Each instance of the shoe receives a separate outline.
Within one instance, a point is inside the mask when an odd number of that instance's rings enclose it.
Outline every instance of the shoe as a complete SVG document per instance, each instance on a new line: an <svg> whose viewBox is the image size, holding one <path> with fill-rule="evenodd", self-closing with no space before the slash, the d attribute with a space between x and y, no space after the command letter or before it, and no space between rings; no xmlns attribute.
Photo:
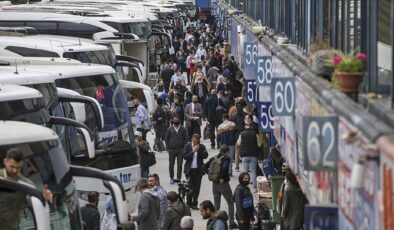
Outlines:
<svg viewBox="0 0 394 230"><path fill-rule="evenodd" d="M215 146L211 146L211 149L215 149Z"/></svg>
<svg viewBox="0 0 394 230"><path fill-rule="evenodd" d="M198 210L200 209L196 206L191 206L190 209L197 210Z"/></svg>
<svg viewBox="0 0 394 230"><path fill-rule="evenodd" d="M173 179L171 179L170 182L170 184L174 184L175 183Z"/></svg>
<svg viewBox="0 0 394 230"><path fill-rule="evenodd" d="M239 167L236 167L235 170L237 172L239 172Z"/></svg>
<svg viewBox="0 0 394 230"><path fill-rule="evenodd" d="M256 188L253 188L252 191L253 193L257 193L258 192Z"/></svg>
<svg viewBox="0 0 394 230"><path fill-rule="evenodd" d="M238 229L238 225L235 223L233 223L229 225L229 229Z"/></svg>

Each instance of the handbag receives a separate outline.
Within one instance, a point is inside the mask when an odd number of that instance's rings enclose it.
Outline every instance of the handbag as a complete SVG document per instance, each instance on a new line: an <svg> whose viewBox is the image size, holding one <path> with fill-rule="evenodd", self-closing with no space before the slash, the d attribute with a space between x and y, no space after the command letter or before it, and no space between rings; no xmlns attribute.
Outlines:
<svg viewBox="0 0 394 230"><path fill-rule="evenodd" d="M242 201L242 207L246 209L247 208L252 208L253 206L253 197L249 196L247 197L245 197Z"/></svg>
<svg viewBox="0 0 394 230"><path fill-rule="evenodd" d="M155 153L152 151L150 151L146 153L144 157L145 161L145 165L146 167L150 167L156 164L157 163Z"/></svg>
<svg viewBox="0 0 394 230"><path fill-rule="evenodd" d="M203 139L205 140L210 138L210 124L206 124L206 125L203 131Z"/></svg>

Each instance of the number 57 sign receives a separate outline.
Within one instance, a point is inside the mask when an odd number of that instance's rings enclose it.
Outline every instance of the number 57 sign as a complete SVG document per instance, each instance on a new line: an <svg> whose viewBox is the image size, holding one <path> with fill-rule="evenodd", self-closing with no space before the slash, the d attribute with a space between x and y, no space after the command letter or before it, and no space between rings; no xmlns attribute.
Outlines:
<svg viewBox="0 0 394 230"><path fill-rule="evenodd" d="M304 116L302 122L303 129L302 133L303 137L304 166L305 170L316 171L326 171L335 169L337 164L338 140L338 116Z"/></svg>

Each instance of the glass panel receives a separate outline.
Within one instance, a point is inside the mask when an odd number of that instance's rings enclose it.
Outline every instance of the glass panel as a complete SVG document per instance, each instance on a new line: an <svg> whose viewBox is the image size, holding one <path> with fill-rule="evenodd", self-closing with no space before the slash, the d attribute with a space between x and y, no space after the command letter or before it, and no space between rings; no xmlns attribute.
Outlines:
<svg viewBox="0 0 394 230"><path fill-rule="evenodd" d="M392 21L391 8L391 0L378 0L378 20L377 24L378 28L378 36L377 53L378 59L377 63L378 69L377 68L378 81L378 85L389 85L392 81L391 77L392 65L392 43L391 45L392 34L391 19Z"/></svg>

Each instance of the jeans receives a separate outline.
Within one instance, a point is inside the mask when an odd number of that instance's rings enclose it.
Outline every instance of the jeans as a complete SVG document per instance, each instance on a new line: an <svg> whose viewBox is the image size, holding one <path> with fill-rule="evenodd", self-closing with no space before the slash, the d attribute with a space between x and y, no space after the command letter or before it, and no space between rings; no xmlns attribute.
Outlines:
<svg viewBox="0 0 394 230"><path fill-rule="evenodd" d="M167 127L167 125L165 124L159 124L154 127L155 135L155 145L158 151L165 151L165 148L163 142L165 138Z"/></svg>
<svg viewBox="0 0 394 230"><path fill-rule="evenodd" d="M230 186L228 182L226 182L222 184L220 183L212 183L212 188L214 199L214 203L216 210L220 210L221 198L221 194L224 197L228 205L229 221L230 225L235 223L234 218L234 203L232 199L232 191Z"/></svg>
<svg viewBox="0 0 394 230"><path fill-rule="evenodd" d="M228 146L229 148L230 165L229 168L229 174L232 175L232 165L234 161L235 155L235 145Z"/></svg>
<svg viewBox="0 0 394 230"><path fill-rule="evenodd" d="M250 170L252 182L253 182L253 188L257 189L257 183L256 179L257 179L256 171L257 157L245 156L246 157L242 157L242 163L243 171L248 172L248 170Z"/></svg>
<svg viewBox="0 0 394 230"><path fill-rule="evenodd" d="M150 174L149 167L145 168L141 168L141 178L148 178L149 172Z"/></svg>
<svg viewBox="0 0 394 230"><path fill-rule="evenodd" d="M169 174L171 179L174 179L174 172L175 158L177 161L177 179L180 180L181 180L182 174L183 154L183 149L179 149L175 150L171 149L173 150L169 150Z"/></svg>

